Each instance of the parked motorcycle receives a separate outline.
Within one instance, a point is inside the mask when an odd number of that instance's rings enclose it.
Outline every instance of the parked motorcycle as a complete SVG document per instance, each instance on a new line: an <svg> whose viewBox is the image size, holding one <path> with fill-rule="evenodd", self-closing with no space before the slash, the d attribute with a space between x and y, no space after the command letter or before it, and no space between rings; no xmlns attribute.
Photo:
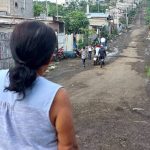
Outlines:
<svg viewBox="0 0 150 150"><path fill-rule="evenodd" d="M64 51L64 50L62 46L61 48L57 50L57 48L54 52L53 55L53 61L59 61L65 58Z"/></svg>
<svg viewBox="0 0 150 150"><path fill-rule="evenodd" d="M64 48L62 46L59 50L58 48L57 55L57 57L59 61L65 58L64 52Z"/></svg>

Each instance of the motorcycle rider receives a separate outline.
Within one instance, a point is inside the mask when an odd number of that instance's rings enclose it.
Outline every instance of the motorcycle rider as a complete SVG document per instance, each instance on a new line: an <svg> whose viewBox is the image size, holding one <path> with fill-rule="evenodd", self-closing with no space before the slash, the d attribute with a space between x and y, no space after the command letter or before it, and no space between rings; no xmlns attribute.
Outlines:
<svg viewBox="0 0 150 150"><path fill-rule="evenodd" d="M83 66L85 69L85 63L87 55L87 51L86 47L83 47L80 52L81 52L81 57Z"/></svg>
<svg viewBox="0 0 150 150"><path fill-rule="evenodd" d="M107 54L106 55L106 51L103 45L102 44L99 50L99 60L103 60L103 66L105 64L104 60Z"/></svg>
<svg viewBox="0 0 150 150"><path fill-rule="evenodd" d="M106 39L103 35L100 40L101 44L101 45L106 46Z"/></svg>
<svg viewBox="0 0 150 150"><path fill-rule="evenodd" d="M97 46L96 44L95 52L95 56L97 56L98 58L100 46L99 43Z"/></svg>

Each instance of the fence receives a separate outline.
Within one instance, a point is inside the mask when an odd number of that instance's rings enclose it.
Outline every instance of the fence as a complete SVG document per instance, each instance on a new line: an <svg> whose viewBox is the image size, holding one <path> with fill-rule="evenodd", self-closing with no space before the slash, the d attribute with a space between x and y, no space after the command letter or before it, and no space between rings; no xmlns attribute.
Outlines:
<svg viewBox="0 0 150 150"><path fill-rule="evenodd" d="M8 33L2 32L0 32L0 69L6 69L10 68L14 64L12 59L10 50L9 43L11 32L6 32ZM58 38L59 42L58 41L59 45L59 48L63 46L66 51L72 51L73 49L73 34L69 35L62 34L58 34ZM82 38L82 35L76 35L77 41L81 38Z"/></svg>
<svg viewBox="0 0 150 150"><path fill-rule="evenodd" d="M10 37L10 33L8 33L0 32L0 69L7 69L9 68L13 65L13 61L11 55L9 44Z"/></svg>
<svg viewBox="0 0 150 150"><path fill-rule="evenodd" d="M73 44L74 46L73 38L73 34L67 35L66 33L65 38L64 42L65 41L64 45L66 46L64 47L66 51L73 51L73 46L74 48ZM76 45L78 43L79 39L82 39L83 41L83 35L81 34L76 34L76 43L77 41Z"/></svg>

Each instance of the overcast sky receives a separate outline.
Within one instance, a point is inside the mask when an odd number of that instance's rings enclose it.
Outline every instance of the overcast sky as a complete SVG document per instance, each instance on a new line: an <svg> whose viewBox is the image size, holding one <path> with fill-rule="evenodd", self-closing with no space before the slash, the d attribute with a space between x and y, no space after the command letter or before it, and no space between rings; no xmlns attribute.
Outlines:
<svg viewBox="0 0 150 150"><path fill-rule="evenodd" d="M64 0L57 0L57 1L59 4L64 3L66 1ZM50 1L56 3L56 1L56 0L48 0L46 1ZM45 1L45 0L36 0L38 1ZM35 1L37 1L35 0L33 0Z"/></svg>

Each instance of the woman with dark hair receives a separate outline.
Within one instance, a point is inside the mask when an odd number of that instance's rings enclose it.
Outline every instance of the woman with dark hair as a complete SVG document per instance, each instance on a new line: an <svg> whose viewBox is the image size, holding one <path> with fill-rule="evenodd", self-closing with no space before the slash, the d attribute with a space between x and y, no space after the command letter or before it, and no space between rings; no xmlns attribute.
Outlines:
<svg viewBox="0 0 150 150"><path fill-rule="evenodd" d="M50 62L56 45L57 39L54 31L43 23L35 21L29 22L24 22L16 26L11 36L10 45L11 50L15 65L14 67L8 70L1 70L0 73L0 141L0 149L3 150L69 150L77 150L78 148L76 142L73 124L72 113L71 105L69 101L69 97L66 91L62 86L49 81L42 76L46 70Z"/></svg>

